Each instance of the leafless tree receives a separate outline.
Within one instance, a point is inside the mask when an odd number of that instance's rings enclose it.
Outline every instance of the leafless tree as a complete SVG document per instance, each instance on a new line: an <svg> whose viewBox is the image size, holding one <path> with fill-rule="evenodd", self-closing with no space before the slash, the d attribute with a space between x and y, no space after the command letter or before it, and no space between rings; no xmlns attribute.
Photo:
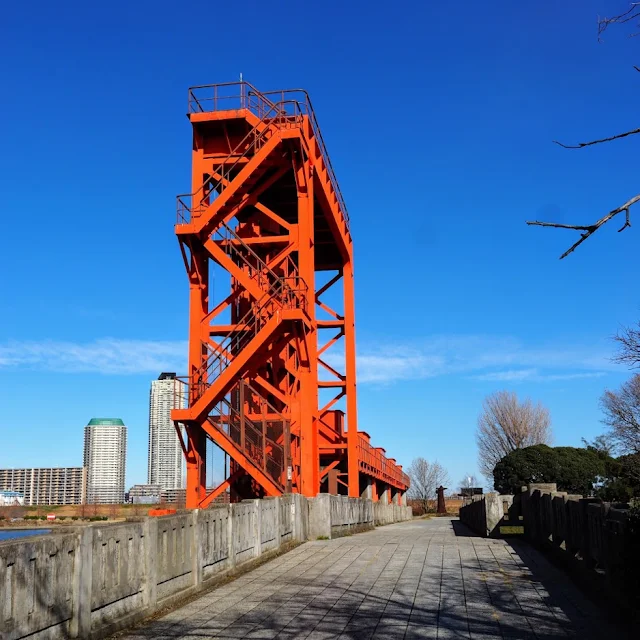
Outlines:
<svg viewBox="0 0 640 640"><path fill-rule="evenodd" d="M618 391L606 390L601 399L601 406L605 416L603 421L610 429L611 438L621 453L628 454L640 453L640 375L636 374L629 380L622 385Z"/></svg>
<svg viewBox="0 0 640 640"><path fill-rule="evenodd" d="M409 491L409 497L414 500L420 503L425 513L428 511L430 501L433 501L436 497L436 490L440 485L445 486L451 483L448 473L438 461L431 463L421 456L413 460L407 471L411 481L411 485Z"/></svg>
<svg viewBox="0 0 640 640"><path fill-rule="evenodd" d="M479 485L478 481L475 475L469 473L465 473L459 485L460 489L467 488L478 487Z"/></svg>
<svg viewBox="0 0 640 640"><path fill-rule="evenodd" d="M527 221L528 225L569 229L580 232L580 238L566 251L559 257L562 259L569 255L583 242L605 224L621 213L625 212L625 222L617 232L621 232L631 226L630 211L632 206L640 201L640 194L637 194L621 205L613 209L592 224L582 225L571 225L553 222ZM634 31L629 34L631 38L640 34L636 29L640 29L640 2L632 2L628 10L611 17L598 17L598 40L602 42L602 35L610 26L617 25L633 26ZM575 144L567 144L557 141L553 142L566 149L580 149L603 143L607 143L640 133L640 128L635 128L614 135ZM640 72L639 66L634 66L635 71Z"/></svg>
<svg viewBox="0 0 640 640"><path fill-rule="evenodd" d="M609 456L612 456L614 452L615 444L609 434L600 434L590 441L585 438L581 438L582 443L586 448L595 452Z"/></svg>
<svg viewBox="0 0 640 640"><path fill-rule="evenodd" d="M634 327L630 327L620 330L614 339L619 345L619 353L613 358L616 362L627 365L631 368L640 368L640 322Z"/></svg>
<svg viewBox="0 0 640 640"><path fill-rule="evenodd" d="M552 438L550 414L547 408L540 404L534 405L529 398L520 403L516 393L507 391L499 391L485 398L482 411L478 418L476 437L479 459L479 466L482 474L491 481L494 468L499 460L514 450L537 444L550 444Z"/></svg>
<svg viewBox="0 0 640 640"><path fill-rule="evenodd" d="M114 519L116 519L118 515L120 509L120 505L115 503L111 503L109 506L108 511L109 518Z"/></svg>

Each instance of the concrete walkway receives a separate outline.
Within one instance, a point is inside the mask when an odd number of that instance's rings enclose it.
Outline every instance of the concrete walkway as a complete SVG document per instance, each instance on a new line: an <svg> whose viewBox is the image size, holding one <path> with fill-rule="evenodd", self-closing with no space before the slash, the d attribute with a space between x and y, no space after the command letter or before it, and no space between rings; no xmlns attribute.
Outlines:
<svg viewBox="0 0 640 640"><path fill-rule="evenodd" d="M483 638L561 638L570 637L612 640L625 637L620 631L608 625L597 608L567 578L524 542L483 539L475 536L458 521L442 518L402 523L335 540L310 542L248 573L127 636L129 640L181 638L196 640L201 638L302 639L317 640L342 639Z"/></svg>

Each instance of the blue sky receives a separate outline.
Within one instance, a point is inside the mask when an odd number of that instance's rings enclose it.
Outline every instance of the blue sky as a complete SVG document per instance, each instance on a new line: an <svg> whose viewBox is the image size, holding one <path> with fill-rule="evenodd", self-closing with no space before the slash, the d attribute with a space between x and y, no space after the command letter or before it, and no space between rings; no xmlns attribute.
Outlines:
<svg viewBox="0 0 640 640"><path fill-rule="evenodd" d="M562 151L551 140L580 141L638 127L637 41L611 30L601 45L596 40L596 15L626 9L627 3L601 0L523 3L502 0L489 3L371 2L190 3L186 8L170 2L35 3L3 6L0 79L0 184L4 230L0 237L0 387L2 391L0 466L80 465L83 427L91 417L122 417L129 427L128 484L146 481L148 386L161 370L186 369L187 281L173 232L175 195L189 189L190 127L185 117L187 86L245 78L263 90L304 86L310 93L350 211L355 246L360 425L404 465L417 455L441 461L456 484L466 472L477 473L474 431L483 396L507 388L547 404L551 411L556 444L575 445L602 432L598 400L604 388L618 386L629 373L611 363L613 332L638 319L637 277L640 257L635 227L619 235L613 222L561 263L557 258L576 239L573 232L526 227L525 219L549 219L569 223L589 223L637 193L637 138L579 151Z"/></svg>

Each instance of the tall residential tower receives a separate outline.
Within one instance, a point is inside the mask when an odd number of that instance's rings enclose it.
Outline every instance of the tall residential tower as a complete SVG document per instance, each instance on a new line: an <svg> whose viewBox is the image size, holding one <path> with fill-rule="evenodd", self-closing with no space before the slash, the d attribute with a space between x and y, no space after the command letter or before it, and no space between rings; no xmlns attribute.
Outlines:
<svg viewBox="0 0 640 640"><path fill-rule="evenodd" d="M159 485L163 490L170 489L180 489L184 488L183 467L183 456L180 443L171 418L171 410L175 408L184 408L186 404L186 387L177 379L175 373L162 373L159 378L151 383L149 417L148 481L148 485Z"/></svg>
<svg viewBox="0 0 640 640"><path fill-rule="evenodd" d="M120 503L124 502L127 428L121 419L105 419L93 418L85 428L84 449L84 466L87 470L87 502L93 504Z"/></svg>

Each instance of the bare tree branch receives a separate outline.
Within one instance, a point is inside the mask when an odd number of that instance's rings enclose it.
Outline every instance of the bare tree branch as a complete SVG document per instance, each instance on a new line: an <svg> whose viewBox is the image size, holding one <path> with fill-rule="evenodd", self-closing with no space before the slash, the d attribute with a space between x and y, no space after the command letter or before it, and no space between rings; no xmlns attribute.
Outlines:
<svg viewBox="0 0 640 640"><path fill-rule="evenodd" d="M617 232L621 232L626 228L631 226L630 217L630 208L640 200L640 194L638 194L619 207L611 211L602 218L592 225L585 226L577 225L568 225L559 223L535 221L526 221L527 225L571 229L586 232L581 234L581 238L559 257L561 260L571 253L583 242L591 235L615 216L622 212L626 212L626 218L625 223Z"/></svg>
<svg viewBox="0 0 640 640"><path fill-rule="evenodd" d="M552 141L556 144L566 149L578 149L590 146L597 144L608 142L626 137L640 133L640 128L629 131L609 137L595 140L587 142L579 143L575 145L567 145L563 143L556 140Z"/></svg>
<svg viewBox="0 0 640 640"><path fill-rule="evenodd" d="M565 258L589 237L610 220L624 211L625 215L625 222L617 232L621 232L631 226L630 215L630 208L640 200L640 194L631 199L621 206L611 211L592 225L571 225L551 222L533 221L527 221L527 225L572 229L580 232L580 238L566 251L560 256L561 260ZM598 17L598 41L601 41L601 37L608 27L614 24L621 25L637 20L640 29L640 2L631 2L628 10L612 17ZM638 134L640 133L640 128L627 131L611 136L571 145L556 140L552 142L566 149L579 149L599 144L606 143ZM634 69L640 73L640 67L634 65ZM640 33L632 33L630 38Z"/></svg>
<svg viewBox="0 0 640 640"><path fill-rule="evenodd" d="M603 17L603 18L598 17L598 41L602 42L601 36L607 29L607 28L613 24L624 24L640 17L640 10L637 2L630 3L630 7L626 12L610 18ZM630 38L638 34L635 33L631 33Z"/></svg>

